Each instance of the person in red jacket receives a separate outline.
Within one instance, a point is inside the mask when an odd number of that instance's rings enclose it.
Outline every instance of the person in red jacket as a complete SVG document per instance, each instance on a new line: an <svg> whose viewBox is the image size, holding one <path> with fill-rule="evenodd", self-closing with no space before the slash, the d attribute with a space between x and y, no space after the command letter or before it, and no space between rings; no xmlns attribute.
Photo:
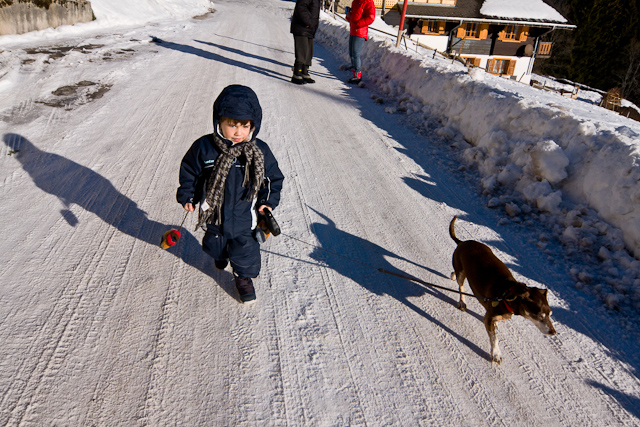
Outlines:
<svg viewBox="0 0 640 427"><path fill-rule="evenodd" d="M351 8L346 14L346 18L350 25L349 50L352 66L353 76L346 82L356 84L361 81L361 61L360 54L365 41L368 39L368 26L374 22L376 14L374 0L353 0Z"/></svg>

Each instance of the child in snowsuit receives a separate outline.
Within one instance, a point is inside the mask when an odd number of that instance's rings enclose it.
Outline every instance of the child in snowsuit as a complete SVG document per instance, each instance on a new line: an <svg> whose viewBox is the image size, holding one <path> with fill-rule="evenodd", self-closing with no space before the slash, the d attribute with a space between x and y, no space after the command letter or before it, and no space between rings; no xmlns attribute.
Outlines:
<svg viewBox="0 0 640 427"><path fill-rule="evenodd" d="M230 261L241 302L254 301L256 297L252 279L259 275L261 264L260 249L255 234L257 214L277 207L284 178L268 145L256 137L261 127L262 110L255 92L247 86L231 85L223 90L213 104L213 133L201 137L193 143L182 160L179 177L180 184L176 197L185 210L193 212L199 202L197 229L201 227L206 231L202 243L204 252L213 258L217 269L224 269Z"/></svg>

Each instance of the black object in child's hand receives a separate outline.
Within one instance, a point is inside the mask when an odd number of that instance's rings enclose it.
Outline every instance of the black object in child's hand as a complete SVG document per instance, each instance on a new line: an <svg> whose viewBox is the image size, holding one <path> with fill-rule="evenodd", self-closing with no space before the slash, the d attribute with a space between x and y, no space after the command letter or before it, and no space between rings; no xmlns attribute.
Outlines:
<svg viewBox="0 0 640 427"><path fill-rule="evenodd" d="M264 214L259 214L258 221L258 225L255 231L255 236L256 240L260 243L264 243L269 236L272 235L276 236L280 234L280 229L275 219L272 214L268 209L264 209Z"/></svg>
<svg viewBox="0 0 640 427"><path fill-rule="evenodd" d="M275 219L273 216L272 212L268 209L264 209L264 213L265 221L266 225L269 230L274 236L278 236L281 232L280 228Z"/></svg>

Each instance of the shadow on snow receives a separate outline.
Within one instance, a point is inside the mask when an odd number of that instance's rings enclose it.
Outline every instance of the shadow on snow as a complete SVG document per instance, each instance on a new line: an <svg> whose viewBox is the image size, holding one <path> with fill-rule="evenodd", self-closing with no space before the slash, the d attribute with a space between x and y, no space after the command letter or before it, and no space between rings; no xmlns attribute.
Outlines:
<svg viewBox="0 0 640 427"><path fill-rule="evenodd" d="M345 86L343 103L350 99L354 107L360 110L363 117L382 129L401 146L395 149L414 160L425 172L404 178L406 184L427 200L446 204L453 210L460 210L459 218L494 230L505 239L486 243L512 255L523 263L507 263L510 269L547 286L551 291L570 303L570 308L553 307L553 317L556 321L605 345L613 356L633 366L634 376L640 366L639 351L625 350L624 345L638 347L637 343L622 342L614 335L600 334L597 329L590 328L593 319L577 315L584 309L575 299L580 295L573 288L573 283L559 260L549 260L547 256L528 243L529 239L538 237L524 226L518 227L496 225L502 216L481 202L480 190L470 187L470 181L465 172L455 170L455 164L458 160L450 150L449 143L433 136L441 124L434 118L421 129L404 114L387 114L384 106L376 103L375 89L372 84L373 91L350 86ZM339 71L339 61L322 44L317 44L316 55L333 76L341 80L347 77L346 73ZM379 286L364 279L361 272L358 280L354 271L337 264L335 269L373 292L388 291ZM413 284L413 291L396 291L395 297L403 303L412 292L428 292ZM342 238L360 239L328 225L318 224L317 230L332 229ZM640 409L630 409L622 395L611 393L617 399L635 415L640 416ZM458 235L462 240L473 239L474 236ZM438 156L450 156L443 160L451 165L444 165ZM322 243L331 245L331 241L325 238ZM455 244L451 242L451 254L455 248ZM601 314L605 320L609 320L607 314ZM472 170L468 172L474 176L478 173ZM385 261L380 255L378 261ZM442 233L449 233L445 228ZM485 353L480 349L479 354Z"/></svg>
<svg viewBox="0 0 640 427"><path fill-rule="evenodd" d="M29 174L35 185L43 191L57 197L65 207L60 212L63 218L73 227L77 226L78 220L70 209L72 205L77 205L83 209L94 214L103 221L123 233L134 238L157 247L162 250L159 246L163 233L172 228L178 229L178 225L168 225L149 219L146 212L139 208L135 202L117 190L108 179L88 168L59 155L40 150L26 138L18 134L8 133L3 138L5 144L16 152L15 157L21 164L23 169ZM211 259L202 252L200 242L189 232L182 228L180 241L176 245L165 250L215 280L227 293L235 298L235 294L227 284L231 282L229 273L216 270Z"/></svg>
<svg viewBox="0 0 640 427"><path fill-rule="evenodd" d="M310 257L324 263L330 268L341 275L350 279L369 291L377 295L389 295L437 326L468 347L481 357L491 361L490 355L473 342L464 337L410 301L410 298L420 297L427 294L452 305L452 309L456 310L457 300L433 288L411 281L383 274L377 270L380 268L395 273L407 274L400 271L389 262L387 258L394 258L417 265L435 275L449 280L449 278L441 273L401 257L371 242L337 228L335 223L325 215L313 210L327 223L313 223L312 227L320 245L313 250ZM481 321L483 317L469 310L467 311Z"/></svg>

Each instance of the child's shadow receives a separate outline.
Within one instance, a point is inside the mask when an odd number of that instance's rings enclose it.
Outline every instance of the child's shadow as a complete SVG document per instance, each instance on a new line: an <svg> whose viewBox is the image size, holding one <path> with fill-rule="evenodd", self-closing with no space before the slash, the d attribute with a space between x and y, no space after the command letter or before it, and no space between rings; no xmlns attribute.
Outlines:
<svg viewBox="0 0 640 427"><path fill-rule="evenodd" d="M140 209L136 203L121 193L105 178L88 168L56 154L46 152L39 149L23 136L10 133L3 136L4 143L15 152L15 157L30 176L38 188L59 198L64 207L60 212L64 219L74 228L78 223L78 219L69 208L74 204L96 215L102 220L127 235L159 247L163 233L172 228L178 229L178 225L168 225L149 219L146 212ZM177 245L166 250L187 264L210 276L228 293L235 298L232 288L224 285L231 281L230 273L216 270L210 257L203 255L200 242L189 232L182 227L181 237Z"/></svg>
<svg viewBox="0 0 640 427"><path fill-rule="evenodd" d="M479 355L490 360L489 354L474 343L462 336L409 300L409 297L416 297L428 294L443 301L451 303L452 309L457 311L455 300L434 288L425 286L419 283L394 277L390 275L384 277L377 269L382 269L386 271L406 275L387 261L387 258L396 258L418 265L408 260L398 256L375 244L341 230L337 228L334 222L324 215L316 211L326 223L316 223L312 225L320 244L319 248L314 249L310 256L315 259L324 262L335 271L359 284L366 289L378 295L386 294L394 298L439 327L444 330ZM426 267L420 266L435 275L448 279L444 274ZM478 314L474 314L476 318L481 318Z"/></svg>

